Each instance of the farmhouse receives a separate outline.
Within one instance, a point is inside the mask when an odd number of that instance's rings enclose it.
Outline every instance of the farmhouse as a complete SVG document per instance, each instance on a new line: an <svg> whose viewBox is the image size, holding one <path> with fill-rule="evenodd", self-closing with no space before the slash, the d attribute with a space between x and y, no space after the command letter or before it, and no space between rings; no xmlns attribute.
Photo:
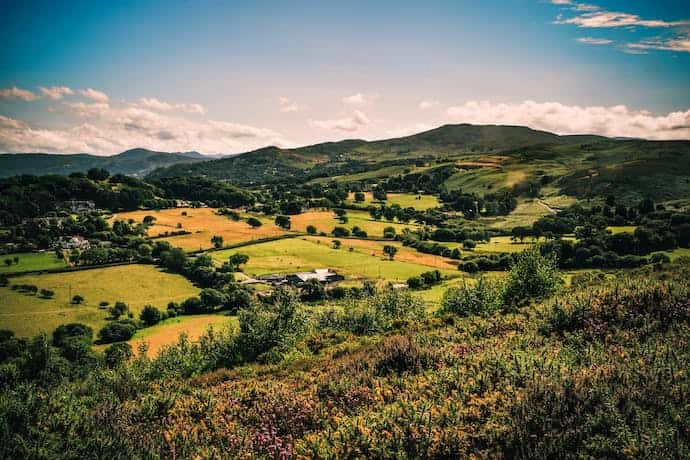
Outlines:
<svg viewBox="0 0 690 460"><path fill-rule="evenodd" d="M80 214L86 213L96 210L94 201L74 200L70 200L63 203L60 207L70 212Z"/></svg>
<svg viewBox="0 0 690 460"><path fill-rule="evenodd" d="M73 236L66 238L61 238L56 242L55 246L62 249L80 249L82 250L91 248L89 241L80 236Z"/></svg>
<svg viewBox="0 0 690 460"><path fill-rule="evenodd" d="M261 276L260 279L269 284L276 285L289 284L293 286L299 286L310 280L314 279L324 284L330 283L343 280L345 277L328 268L323 269L318 269L308 272L301 272L290 274L273 274Z"/></svg>

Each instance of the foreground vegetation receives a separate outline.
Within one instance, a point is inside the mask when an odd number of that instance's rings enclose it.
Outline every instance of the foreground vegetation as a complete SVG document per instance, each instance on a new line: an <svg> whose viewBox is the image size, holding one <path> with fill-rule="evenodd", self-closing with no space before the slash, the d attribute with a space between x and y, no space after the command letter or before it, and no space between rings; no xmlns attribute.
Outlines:
<svg viewBox="0 0 690 460"><path fill-rule="evenodd" d="M239 329L210 332L195 344L182 337L177 345L165 348L154 359L142 354L128 361L128 351L116 344L107 349L104 358L83 346L91 340L88 330L62 330L51 339L41 335L27 342L2 333L0 414L3 458L51 457L168 458L252 456L262 458L316 457L533 458L553 457L682 458L690 454L690 415L687 404L690 327L690 265L686 262L635 271L620 279L606 280L586 275L578 276L569 290L562 285L553 261L530 250L522 255L504 282L485 281L447 293L442 310L430 316L412 294L391 289L365 292L334 310L304 310L292 292L283 290L239 312Z"/></svg>

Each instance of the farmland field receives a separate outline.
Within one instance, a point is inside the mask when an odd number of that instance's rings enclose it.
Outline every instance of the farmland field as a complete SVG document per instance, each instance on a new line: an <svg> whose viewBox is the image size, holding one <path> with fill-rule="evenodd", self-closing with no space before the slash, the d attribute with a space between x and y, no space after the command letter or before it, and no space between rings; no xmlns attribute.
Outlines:
<svg viewBox="0 0 690 460"><path fill-rule="evenodd" d="M237 250L216 251L210 254L218 262L226 261L231 254L238 252L248 255L250 259L245 268L246 273L256 276L271 273L283 273L312 270L318 268L333 268L348 278L369 279L381 279L391 281L404 282L408 278L432 269L427 265L401 261L388 261L361 248L349 252L347 240L343 240L343 248L335 250L330 244L331 238L320 244L318 239L309 240L305 237L286 240L281 240L247 246ZM441 271L447 276L460 276L459 271L451 269Z"/></svg>
<svg viewBox="0 0 690 460"><path fill-rule="evenodd" d="M43 332L49 333L59 325L71 322L82 322L97 330L105 324L108 313L99 307L99 302L106 301L112 305L117 301L122 301L128 304L132 312L137 316L144 305L151 304L163 309L170 301L181 301L198 293L198 289L183 277L163 272L152 266L146 265L126 265L120 266L61 273L14 277L11 284L34 284L40 289L49 289L55 291L55 296L49 300L12 290L8 287L0 288L0 328L14 330L19 336L31 336ZM85 300L83 304L75 306L70 303L71 296L82 295Z"/></svg>
<svg viewBox="0 0 690 460"><path fill-rule="evenodd" d="M199 315L179 316L162 321L158 324L150 327L138 330L134 336L129 342L135 352L137 352L140 345L144 343L147 345L147 355L154 357L163 347L177 343L180 334L186 334L189 340L195 341L211 327L217 330L223 329L238 322L236 317L213 314L204 314Z"/></svg>
<svg viewBox="0 0 690 460"><path fill-rule="evenodd" d="M367 211L359 211L347 210L348 223L342 225L332 211L310 211L301 214L290 216L292 224L292 230L304 232L308 225L314 225L318 232L324 232L330 234L334 227L341 226L350 229L355 226L359 226L362 230L366 231L369 237L383 237L383 230L387 227L393 227L399 233L405 228L413 229L420 227L415 223L406 224L395 222L390 222L383 219L378 221L373 219Z"/></svg>
<svg viewBox="0 0 690 460"><path fill-rule="evenodd" d="M8 254L0 256L0 274L17 273L63 268L67 266L65 260L56 256L54 252L50 251L39 253L22 253ZM9 259L13 259L18 256L18 263L14 263L7 265L4 261Z"/></svg>
<svg viewBox="0 0 690 460"><path fill-rule="evenodd" d="M272 220L264 217L256 216L264 224L260 227L253 228L243 220L234 221L227 217L217 214L214 208L173 208L161 210L145 210L116 214L114 218L125 220L132 219L141 223L146 215L151 215L157 220L149 227L148 232L149 236L158 236L165 233L183 230L191 232L191 234L166 237L162 239L170 242L173 246L180 247L188 251L212 248L211 238L215 235L222 235L225 245L232 244L280 235L285 232L275 225Z"/></svg>
<svg viewBox="0 0 690 460"><path fill-rule="evenodd" d="M348 200L351 204L355 204L363 206L376 205L384 204L388 206L396 204L404 208L408 207L412 207L419 211L441 206L437 197L432 195L422 195L403 193L388 193L386 201L382 202L374 200L371 192L365 192L365 202L356 202L354 199L354 193L350 193Z"/></svg>

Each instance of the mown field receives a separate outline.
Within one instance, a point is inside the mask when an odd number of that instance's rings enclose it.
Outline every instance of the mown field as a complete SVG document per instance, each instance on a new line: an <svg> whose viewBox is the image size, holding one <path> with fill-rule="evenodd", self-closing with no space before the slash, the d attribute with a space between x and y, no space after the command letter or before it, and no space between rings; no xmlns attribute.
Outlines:
<svg viewBox="0 0 690 460"><path fill-rule="evenodd" d="M376 254L372 255L371 249L360 247L350 251L346 240L343 240L343 248L334 250L330 243L331 239L322 241L315 238L310 240L305 237L256 244L237 249L211 252L212 257L219 263L226 261L232 254L238 252L248 255L250 259L243 271L254 276L272 273L284 273L313 270L319 268L333 268L348 278L363 279L381 279L396 282L404 282L409 278L431 269L430 265L425 265L397 260L391 261ZM451 269L441 271L447 276L461 276L461 272Z"/></svg>
<svg viewBox="0 0 690 460"><path fill-rule="evenodd" d="M0 256L0 274L20 273L60 268L68 266L63 258L58 258L54 252L50 251L41 253L18 253L8 254ZM4 262L9 259L12 263L10 265ZM16 256L18 259L18 263L13 262Z"/></svg>
<svg viewBox="0 0 690 460"><path fill-rule="evenodd" d="M354 198L354 193L350 193L348 197L348 203L363 206L377 205L384 204L388 206L394 205L396 204L404 208L411 207L418 210L424 210L432 208L439 207L440 203L437 197L432 195L422 195L402 193L388 193L386 200L382 202L380 201L374 200L372 192L365 192L365 198L364 202L357 202Z"/></svg>
<svg viewBox="0 0 690 460"><path fill-rule="evenodd" d="M138 330L134 336L129 342L134 352L137 353L141 344L146 344L147 355L152 357L156 355L165 347L177 343L180 335L185 334L190 341L195 341L204 334L211 328L215 330L221 330L237 324L237 318L218 314L202 314L198 315L180 316L169 318L153 326Z"/></svg>
<svg viewBox="0 0 690 460"><path fill-rule="evenodd" d="M378 221L373 219L367 211L359 211L347 210L348 223L342 225L332 211L313 210L301 214L290 216L292 225L290 229L302 232L306 231L307 226L311 225L315 226L318 232L324 232L328 234L337 226L341 226L350 229L356 226L367 232L369 237L382 237L385 227L393 227L399 233L405 228L413 229L420 227L413 223L405 224L397 222L390 222L383 219Z"/></svg>
<svg viewBox="0 0 690 460"><path fill-rule="evenodd" d="M253 228L243 220L234 221L227 217L217 214L217 210L212 208L172 208L174 209L136 211L116 214L114 218L125 220L132 219L137 222L142 222L147 215L153 216L156 220L148 229L149 236L155 237L167 233L184 230L192 234L167 237L163 238L174 246L190 251L212 248L211 238L215 235L222 236L225 245L233 244L280 235L285 232L273 224L273 220L260 216L255 216L264 224L260 227ZM243 218L247 216L242 214Z"/></svg>
<svg viewBox="0 0 690 460"><path fill-rule="evenodd" d="M152 266L135 264L70 272L15 277L10 279L12 284L34 284L40 289L49 289L55 292L54 298L43 299L38 295L29 295L13 290L8 287L0 288L0 329L10 329L20 336L32 336L42 332L51 333L58 325L73 322L80 322L88 325L97 330L106 323L107 311L99 308L99 302L106 301L112 305L117 301L122 301L128 304L132 312L138 316L143 306L150 304L162 309L171 301L182 301L189 297L197 294L199 290L183 277L163 272ZM70 303L71 297L78 294L85 298L83 305L74 305Z"/></svg>

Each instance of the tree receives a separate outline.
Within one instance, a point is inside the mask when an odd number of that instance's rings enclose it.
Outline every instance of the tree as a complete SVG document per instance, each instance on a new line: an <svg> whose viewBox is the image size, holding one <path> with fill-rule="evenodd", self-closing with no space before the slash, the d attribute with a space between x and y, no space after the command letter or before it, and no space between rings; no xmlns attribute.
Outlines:
<svg viewBox="0 0 690 460"><path fill-rule="evenodd" d="M71 303L76 305L81 304L84 302L84 298L80 295L77 294L76 296L75 294L71 300Z"/></svg>
<svg viewBox="0 0 690 460"><path fill-rule="evenodd" d="M156 219L154 216L148 215L144 217L143 222L146 225L150 225L154 223Z"/></svg>
<svg viewBox="0 0 690 460"><path fill-rule="evenodd" d="M318 280L314 279L310 279L301 286L300 291L300 296L302 300L309 301L313 301L322 300L325 296L325 290L322 284Z"/></svg>
<svg viewBox="0 0 690 460"><path fill-rule="evenodd" d="M146 305L140 314L140 319L145 326L152 326L160 322L162 318L162 314L159 309L151 305Z"/></svg>
<svg viewBox="0 0 690 460"><path fill-rule="evenodd" d="M332 243L334 249L340 249L342 244L341 241L337 240L333 240Z"/></svg>
<svg viewBox="0 0 690 460"><path fill-rule="evenodd" d="M389 239L394 239L396 234L396 231L394 227L390 226L384 228L383 233L384 238Z"/></svg>
<svg viewBox="0 0 690 460"><path fill-rule="evenodd" d="M463 248L466 249L470 250L475 248L476 247L476 243L475 241L470 239L467 239L463 241Z"/></svg>
<svg viewBox="0 0 690 460"><path fill-rule="evenodd" d="M13 262L11 258L8 258L4 260L5 265L9 267L10 266L11 266Z"/></svg>
<svg viewBox="0 0 690 460"><path fill-rule="evenodd" d="M517 255L508 275L503 296L505 304L511 306L518 305L529 299L542 299L555 291L561 281L558 271L555 254L545 256L540 253L539 247L534 246Z"/></svg>
<svg viewBox="0 0 690 460"><path fill-rule="evenodd" d="M214 248L218 249L222 248L223 244L223 237L218 235L214 235L211 239L211 243L213 244Z"/></svg>
<svg viewBox="0 0 690 460"><path fill-rule="evenodd" d="M130 359L133 355L133 353L131 345L125 342L115 343L109 346L104 352L104 358L106 365L110 368L116 368Z"/></svg>
<svg viewBox="0 0 690 460"><path fill-rule="evenodd" d="M332 232L331 232L333 236L341 238L350 236L350 230L346 228L338 226L334 228Z"/></svg>
<svg viewBox="0 0 690 460"><path fill-rule="evenodd" d="M136 327L131 322L125 321L115 321L108 324L101 329L98 334L100 343L108 343L125 341L130 339L136 331Z"/></svg>
<svg viewBox="0 0 690 460"><path fill-rule="evenodd" d="M45 289L41 289L40 292L41 297L46 298L52 298L54 295L55 294L53 290Z"/></svg>
<svg viewBox="0 0 690 460"><path fill-rule="evenodd" d="M123 302L119 301L115 303L115 305L109 308L109 312L113 319L117 320L121 316L125 314L129 311L129 308L127 304Z"/></svg>
<svg viewBox="0 0 690 460"><path fill-rule="evenodd" d="M414 276L409 278L408 278L407 282L408 288L413 289L420 289L424 286L424 282L420 276Z"/></svg>
<svg viewBox="0 0 690 460"><path fill-rule="evenodd" d="M63 346L69 338L78 337L91 344L93 337L93 332L92 328L81 323L68 323L57 327L53 332L52 339L54 346L59 347Z"/></svg>
<svg viewBox="0 0 690 460"><path fill-rule="evenodd" d="M308 225L306 228L307 233L311 235L313 235L317 233L317 228L313 225Z"/></svg>
<svg viewBox="0 0 690 460"><path fill-rule="evenodd" d="M110 174L107 170L100 168L92 168L87 171L87 176L90 180L97 181L103 181L109 178Z"/></svg>
<svg viewBox="0 0 690 460"><path fill-rule="evenodd" d="M240 265L246 264L249 260L249 256L245 254L240 253L236 253L232 255L231 255L229 259L229 264L233 267L234 271L240 271Z"/></svg>
<svg viewBox="0 0 690 460"><path fill-rule="evenodd" d="M365 194L362 192L355 192L354 197L355 202L364 202L365 200Z"/></svg>
<svg viewBox="0 0 690 460"><path fill-rule="evenodd" d="M275 224L278 226L287 230L290 229L291 225L290 217L285 215L277 215L275 219Z"/></svg>
<svg viewBox="0 0 690 460"><path fill-rule="evenodd" d="M390 245L384 245L383 249L383 253L386 254L389 258L389 260L393 260L395 256L398 251L397 247Z"/></svg>
<svg viewBox="0 0 690 460"><path fill-rule="evenodd" d="M377 187L377 188L373 190L373 196L374 200L381 201L386 201L387 199L387 195L386 191L382 188L381 187Z"/></svg>
<svg viewBox="0 0 690 460"><path fill-rule="evenodd" d="M188 257L184 250L180 248L172 248L172 249L165 251L161 254L161 265L170 270L176 272L181 272L184 268L187 263Z"/></svg>
<svg viewBox="0 0 690 460"><path fill-rule="evenodd" d="M258 228L258 227L262 226L262 222L258 219L254 217L251 217L247 218L247 223L253 228Z"/></svg>

